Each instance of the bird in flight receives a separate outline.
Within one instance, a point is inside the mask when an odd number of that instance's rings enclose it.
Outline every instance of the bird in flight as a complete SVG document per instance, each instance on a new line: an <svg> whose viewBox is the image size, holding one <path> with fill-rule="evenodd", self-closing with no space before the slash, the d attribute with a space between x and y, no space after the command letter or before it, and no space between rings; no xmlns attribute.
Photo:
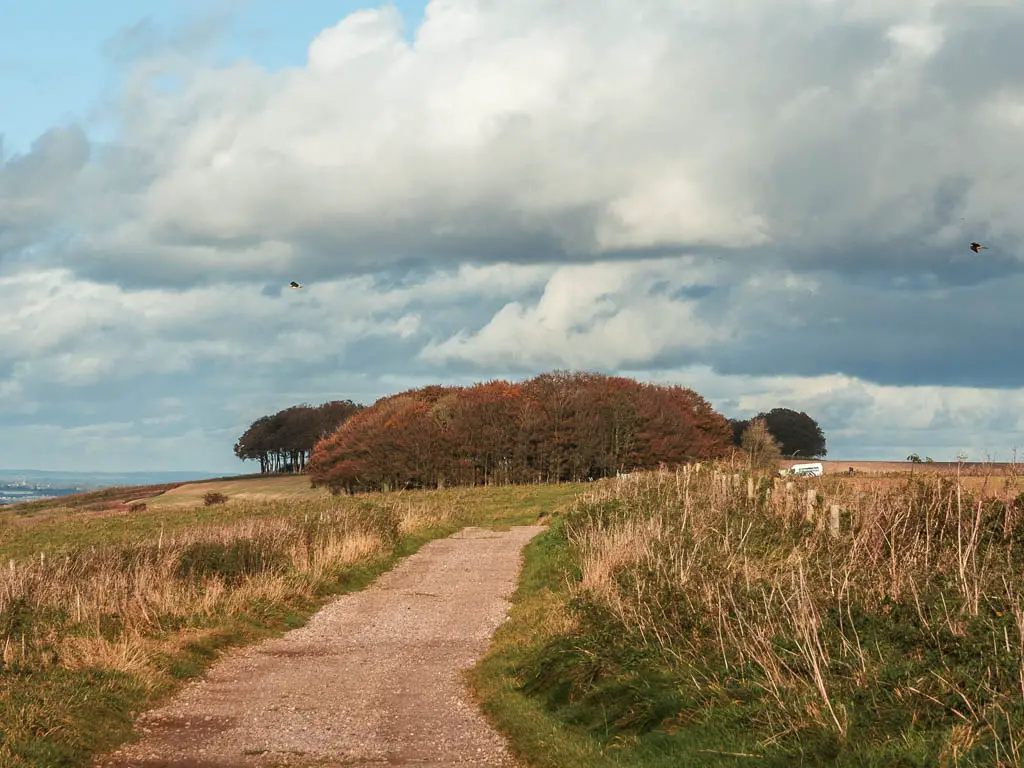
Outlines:
<svg viewBox="0 0 1024 768"><path fill-rule="evenodd" d="M291 281L290 284L290 288L294 289L298 289L304 287L295 281Z"/></svg>
<svg viewBox="0 0 1024 768"><path fill-rule="evenodd" d="M981 249L987 249L987 247L977 242L970 242L970 248L974 253L979 253Z"/></svg>

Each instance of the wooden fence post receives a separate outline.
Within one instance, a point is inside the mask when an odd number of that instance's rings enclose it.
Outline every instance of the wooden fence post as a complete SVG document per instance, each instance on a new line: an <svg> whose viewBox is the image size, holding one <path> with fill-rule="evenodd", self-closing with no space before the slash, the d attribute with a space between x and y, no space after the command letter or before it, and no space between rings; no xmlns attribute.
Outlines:
<svg viewBox="0 0 1024 768"><path fill-rule="evenodd" d="M814 504L816 500L817 493L815 489L811 488L806 490L806 500L805 519L807 523L814 523Z"/></svg>
<svg viewBox="0 0 1024 768"><path fill-rule="evenodd" d="M833 503L830 508L830 533L833 538L838 538L840 534L840 507Z"/></svg>

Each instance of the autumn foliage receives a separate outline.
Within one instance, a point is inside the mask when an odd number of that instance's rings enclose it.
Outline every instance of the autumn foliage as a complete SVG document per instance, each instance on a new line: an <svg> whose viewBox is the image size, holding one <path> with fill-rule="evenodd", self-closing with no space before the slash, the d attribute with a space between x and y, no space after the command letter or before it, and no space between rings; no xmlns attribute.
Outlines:
<svg viewBox="0 0 1024 768"><path fill-rule="evenodd" d="M581 481L629 471L723 456L730 450L732 431L728 421L694 391L678 386L644 384L631 379L587 373L554 372L519 383L491 381L468 387L429 386L383 398L345 421L337 431L316 443L306 469L314 486L349 492L462 485Z"/></svg>

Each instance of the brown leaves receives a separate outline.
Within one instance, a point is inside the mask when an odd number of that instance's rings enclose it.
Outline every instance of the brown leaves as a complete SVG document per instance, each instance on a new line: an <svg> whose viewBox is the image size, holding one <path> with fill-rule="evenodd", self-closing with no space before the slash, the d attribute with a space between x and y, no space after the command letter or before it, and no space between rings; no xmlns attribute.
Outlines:
<svg viewBox="0 0 1024 768"><path fill-rule="evenodd" d="M631 379L588 373L553 372L516 384L496 379L467 387L432 386L387 397L351 417L333 435L317 443L308 466L314 484L349 491L502 483L578 481L614 475L619 472L723 456L729 449L732 431L726 419L696 393L683 387L643 384Z"/></svg>

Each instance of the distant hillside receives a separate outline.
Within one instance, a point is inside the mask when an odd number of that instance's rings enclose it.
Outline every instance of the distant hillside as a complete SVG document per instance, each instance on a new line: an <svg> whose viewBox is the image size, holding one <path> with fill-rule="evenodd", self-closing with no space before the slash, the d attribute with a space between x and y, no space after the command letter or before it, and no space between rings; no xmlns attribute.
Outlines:
<svg viewBox="0 0 1024 768"><path fill-rule="evenodd" d="M79 472L52 470L13 469L0 469L0 482L9 483L20 481L61 485L87 486L91 488L99 488L125 484L134 485L157 484L214 478L220 475L204 472L190 471L136 472L113 473L99 472Z"/></svg>
<svg viewBox="0 0 1024 768"><path fill-rule="evenodd" d="M65 496L82 492L99 490L112 487L162 485L215 478L215 474L197 472L178 472L80 473L61 471L31 470L0 470L0 506Z"/></svg>

